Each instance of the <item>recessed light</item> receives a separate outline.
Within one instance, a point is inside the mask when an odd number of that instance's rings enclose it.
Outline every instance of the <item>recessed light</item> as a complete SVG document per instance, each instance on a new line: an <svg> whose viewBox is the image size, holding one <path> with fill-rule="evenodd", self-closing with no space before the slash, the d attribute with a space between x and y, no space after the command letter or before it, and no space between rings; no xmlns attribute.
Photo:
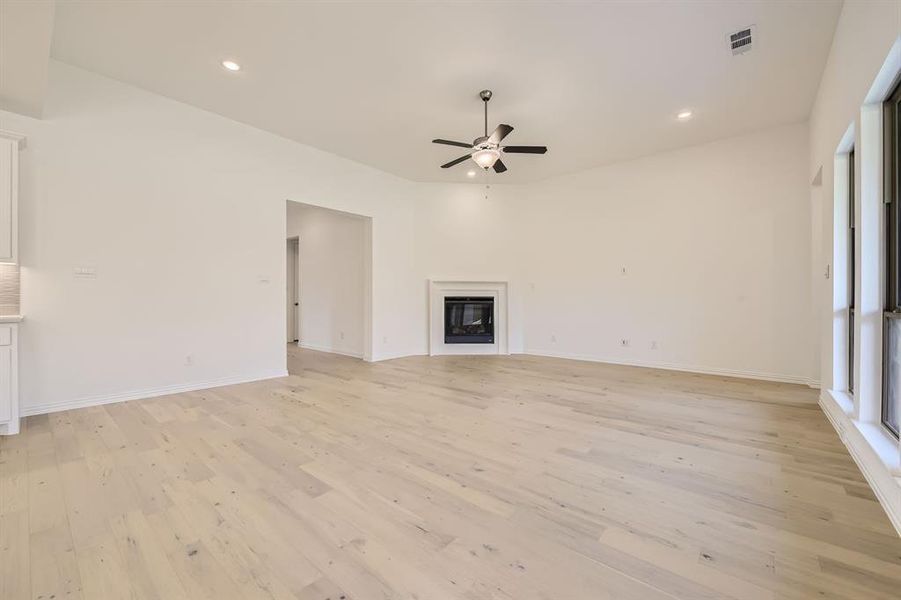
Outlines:
<svg viewBox="0 0 901 600"><path fill-rule="evenodd" d="M471 178L475 176L475 171L471 170L467 172L467 176Z"/></svg>
<svg viewBox="0 0 901 600"><path fill-rule="evenodd" d="M693 114L693 110L683 110L676 114L676 118L681 121L686 121L692 118Z"/></svg>
<svg viewBox="0 0 901 600"><path fill-rule="evenodd" d="M223 60L221 64L226 69L230 71L239 71L242 67L237 63L230 60Z"/></svg>

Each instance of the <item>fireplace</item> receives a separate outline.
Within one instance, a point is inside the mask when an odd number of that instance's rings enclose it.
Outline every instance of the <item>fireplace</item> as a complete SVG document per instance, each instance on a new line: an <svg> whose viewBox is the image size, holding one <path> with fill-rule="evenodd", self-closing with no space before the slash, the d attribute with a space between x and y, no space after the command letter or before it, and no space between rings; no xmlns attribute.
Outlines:
<svg viewBox="0 0 901 600"><path fill-rule="evenodd" d="M480 297L446 296L444 300L444 340L446 344L494 344L494 297Z"/></svg>
<svg viewBox="0 0 901 600"><path fill-rule="evenodd" d="M434 279L429 279L429 309L428 313L429 335L429 355L509 355L508 330L508 282L501 280Z"/></svg>

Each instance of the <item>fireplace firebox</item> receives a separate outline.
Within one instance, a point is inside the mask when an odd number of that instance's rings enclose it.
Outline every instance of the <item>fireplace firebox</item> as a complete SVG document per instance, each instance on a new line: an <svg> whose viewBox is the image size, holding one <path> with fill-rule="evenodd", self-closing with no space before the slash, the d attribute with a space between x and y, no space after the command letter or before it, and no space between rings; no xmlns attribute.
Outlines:
<svg viewBox="0 0 901 600"><path fill-rule="evenodd" d="M447 296L444 300L444 340L446 344L494 344L494 297L475 297Z"/></svg>

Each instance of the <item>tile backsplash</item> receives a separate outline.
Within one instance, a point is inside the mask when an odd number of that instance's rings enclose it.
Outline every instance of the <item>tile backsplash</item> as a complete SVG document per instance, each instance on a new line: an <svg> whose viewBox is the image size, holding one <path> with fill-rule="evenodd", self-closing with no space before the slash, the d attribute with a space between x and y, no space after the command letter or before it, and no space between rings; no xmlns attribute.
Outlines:
<svg viewBox="0 0 901 600"><path fill-rule="evenodd" d="M15 315L20 314L20 273L18 265L6 264L0 264L0 315Z"/></svg>

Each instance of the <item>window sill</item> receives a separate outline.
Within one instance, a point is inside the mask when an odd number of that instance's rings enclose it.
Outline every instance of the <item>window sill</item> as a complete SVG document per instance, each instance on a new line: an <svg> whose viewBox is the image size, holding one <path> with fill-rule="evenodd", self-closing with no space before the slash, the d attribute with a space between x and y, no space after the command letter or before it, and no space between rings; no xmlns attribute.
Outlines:
<svg viewBox="0 0 901 600"><path fill-rule="evenodd" d="M881 423L864 423L853 418L853 398L845 391L830 390L829 395L877 457L882 464L896 479L901 477L901 451L899 451L899 442L885 429Z"/></svg>
<svg viewBox="0 0 901 600"><path fill-rule="evenodd" d="M846 391L829 390L830 395L839 407L850 419L853 412L854 401L852 395Z"/></svg>
<svg viewBox="0 0 901 600"><path fill-rule="evenodd" d="M852 418L853 406L847 393L830 390L822 392L820 398L820 405L881 504L897 532L901 535L901 469L898 442L880 424L868 423L859 423Z"/></svg>
<svg viewBox="0 0 901 600"><path fill-rule="evenodd" d="M897 440L887 432L881 424L865 423L860 423L856 421L852 421L858 430L873 450L878 456L883 464L892 474L896 478L901 477L901 457L899 457L899 444Z"/></svg>

